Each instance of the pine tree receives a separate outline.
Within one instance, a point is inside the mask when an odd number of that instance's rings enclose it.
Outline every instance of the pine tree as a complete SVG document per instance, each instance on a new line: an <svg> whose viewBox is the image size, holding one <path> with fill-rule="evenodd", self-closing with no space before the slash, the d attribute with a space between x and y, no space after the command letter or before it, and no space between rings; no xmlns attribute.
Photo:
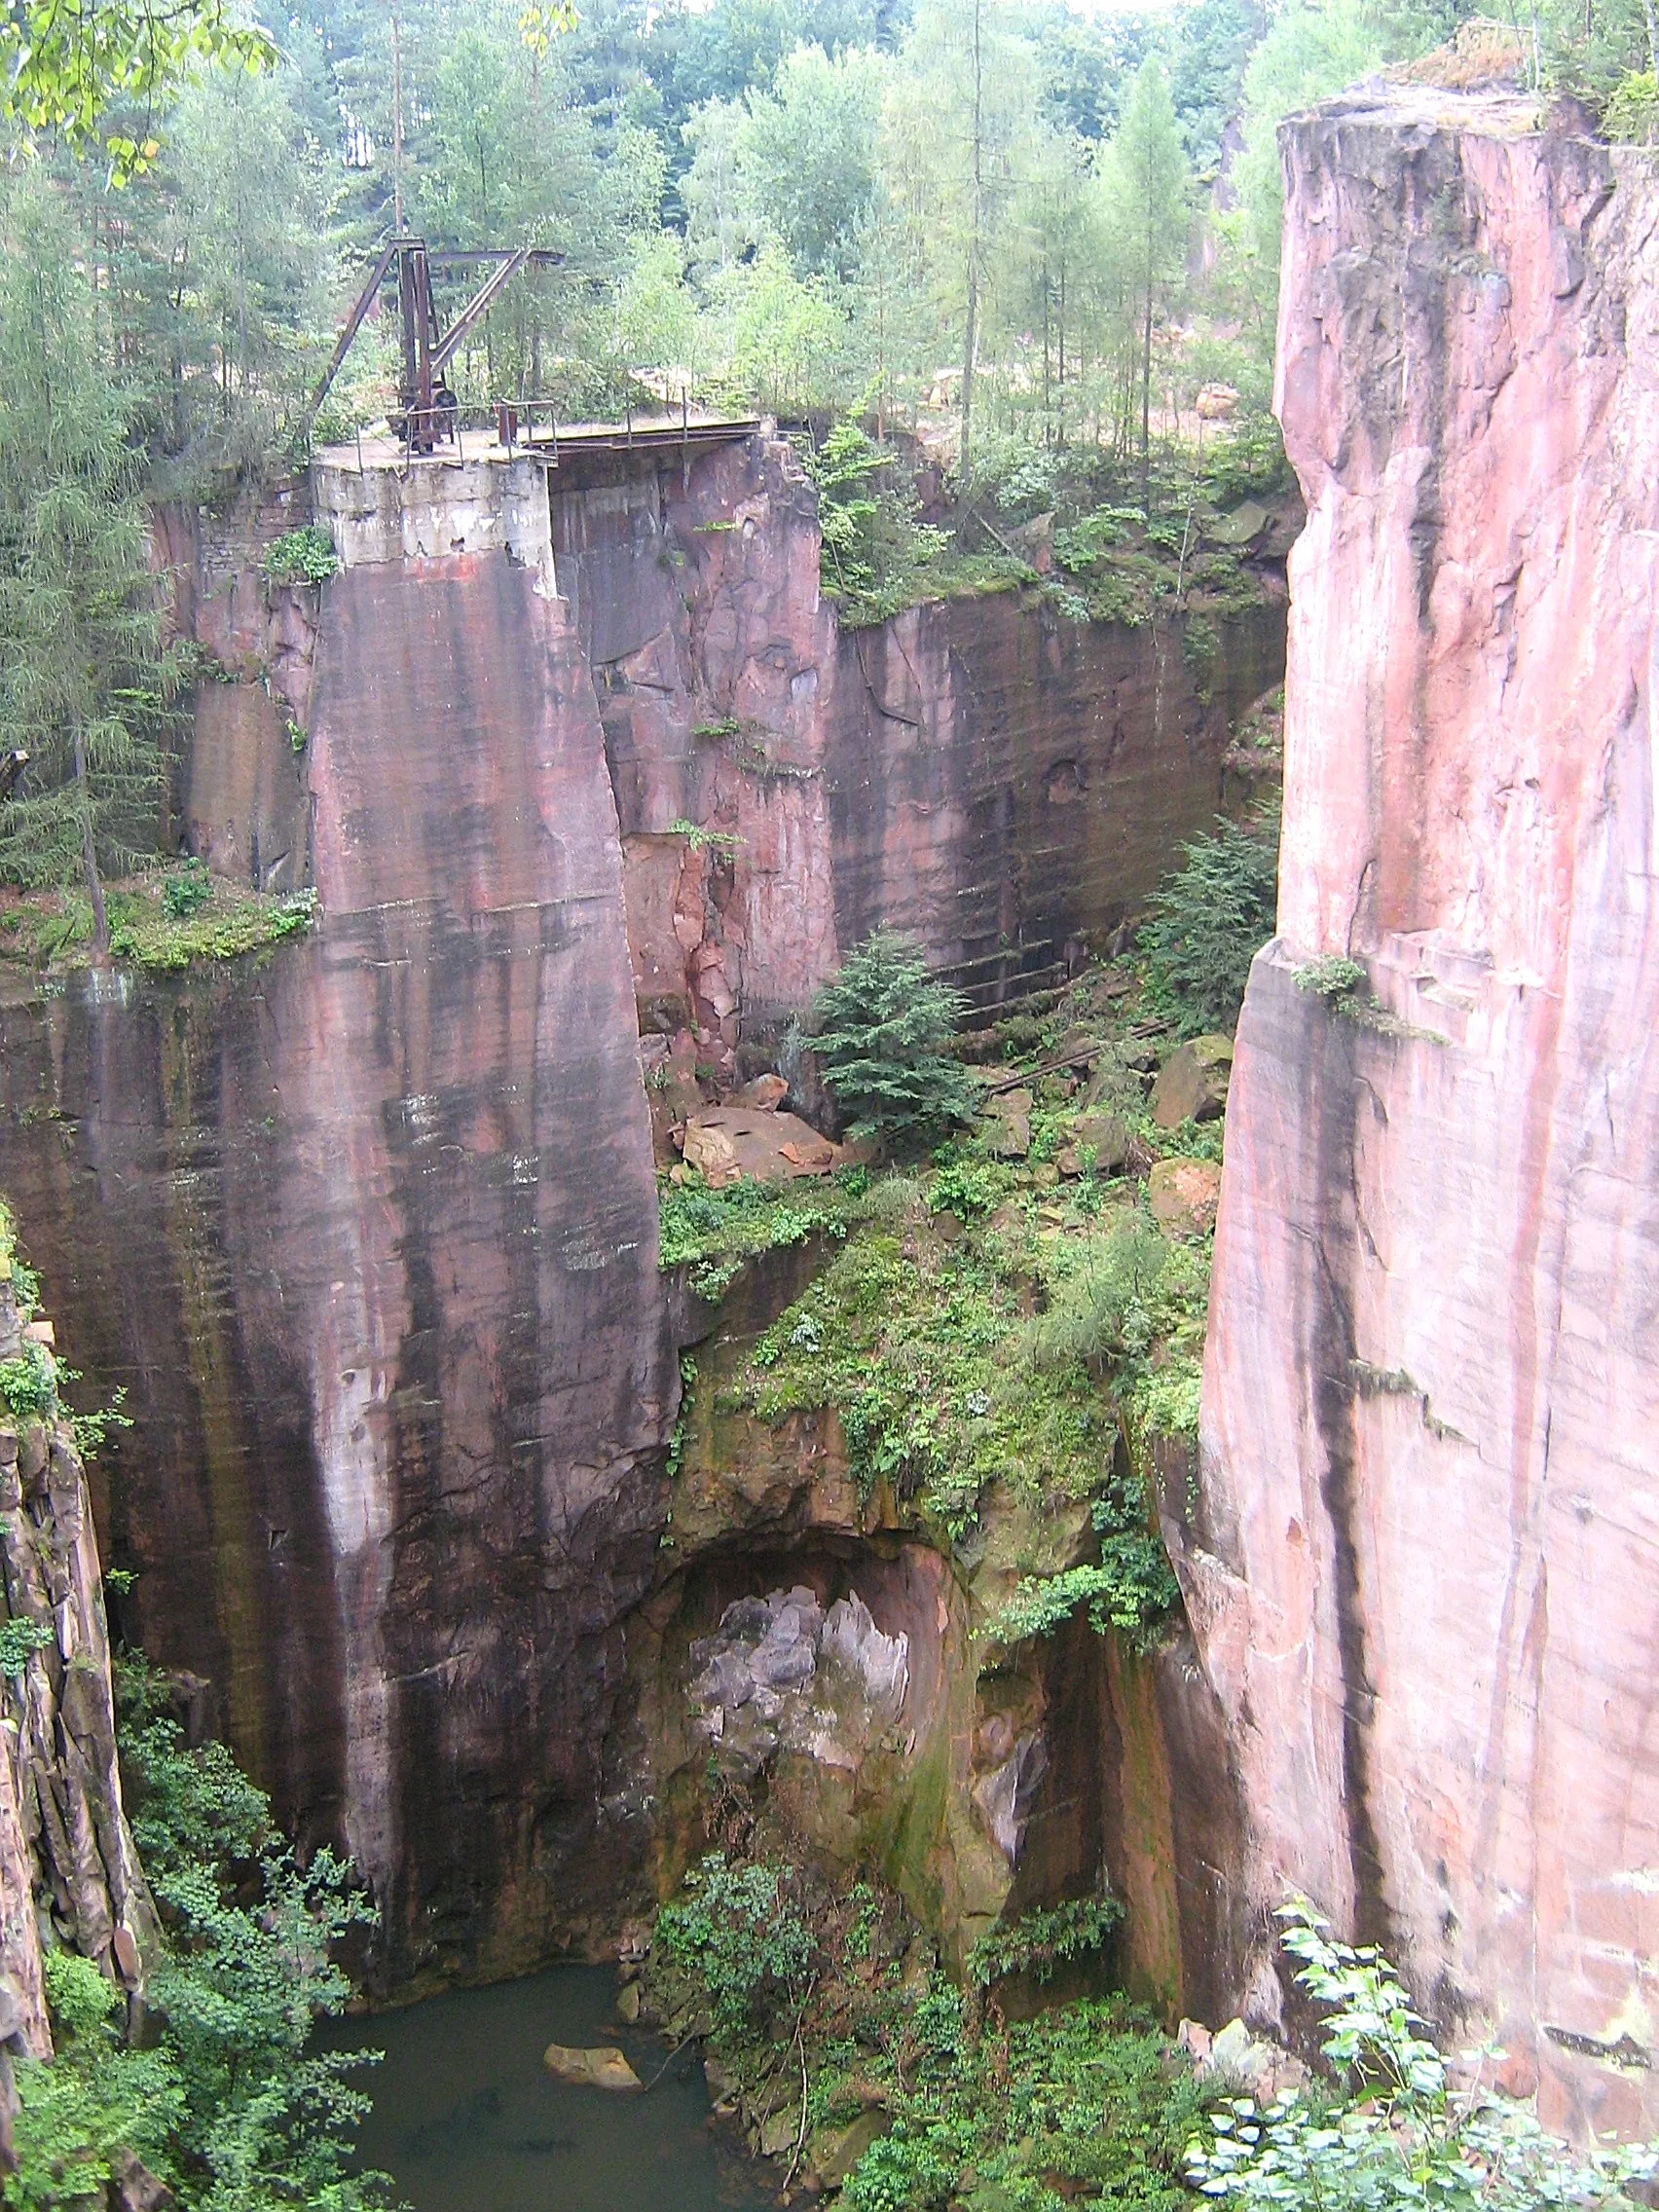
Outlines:
<svg viewBox="0 0 1659 2212"><path fill-rule="evenodd" d="M0 878L27 887L86 886L99 953L109 945L101 879L153 850L160 773L160 721L172 686L170 658L160 644L157 599L141 498L141 464L129 440L129 406L98 357L90 293L76 266L72 238L47 179L31 167L15 182L4 209L5 267L0 278L0 746L26 751L30 761L18 793L0 808Z"/></svg>
<svg viewBox="0 0 1659 2212"><path fill-rule="evenodd" d="M881 928L848 955L837 977L818 994L812 1013L811 1048L854 1139L872 1138L890 1150L912 1150L939 1139L952 1124L972 1121L978 1105L975 1088L962 1064L946 1051L967 1005L961 993L931 976L919 946L898 932Z"/></svg>
<svg viewBox="0 0 1659 2212"><path fill-rule="evenodd" d="M1158 314L1183 275L1191 221L1191 181L1163 71L1157 59L1148 58L1137 73L1119 130L1108 151L1103 172L1122 227L1139 323L1140 472L1142 511L1150 517L1150 428L1153 340Z"/></svg>
<svg viewBox="0 0 1659 2212"><path fill-rule="evenodd" d="M1272 936L1276 920L1278 817L1272 811L1245 828L1220 819L1215 833L1200 835L1184 846L1185 866L1167 876L1151 903L1151 917L1139 936L1140 948L1148 955L1149 1003L1173 1016L1181 1036L1232 1028L1238 1015L1255 952Z"/></svg>

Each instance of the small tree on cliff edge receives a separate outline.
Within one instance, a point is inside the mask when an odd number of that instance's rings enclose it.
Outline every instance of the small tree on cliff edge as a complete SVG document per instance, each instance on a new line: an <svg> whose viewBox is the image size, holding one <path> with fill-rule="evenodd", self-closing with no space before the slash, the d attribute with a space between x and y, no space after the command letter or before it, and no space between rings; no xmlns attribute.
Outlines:
<svg viewBox="0 0 1659 2212"><path fill-rule="evenodd" d="M100 953L109 945L100 871L125 869L155 849L162 713L173 683L170 656L162 649L142 500L142 468L129 441L128 403L101 366L90 296L61 209L39 175L25 167L0 205L5 263L0 277L0 744L30 756L21 795L0 806L0 878L33 889L85 883Z"/></svg>
<svg viewBox="0 0 1659 2212"><path fill-rule="evenodd" d="M849 954L837 977L819 993L812 1010L810 1045L853 1138L871 1138L892 1151L917 1150L942 1136L951 1125L973 1120L977 1098L964 1068L946 1050L967 1006L962 994L930 975L919 946L900 933L883 928Z"/></svg>

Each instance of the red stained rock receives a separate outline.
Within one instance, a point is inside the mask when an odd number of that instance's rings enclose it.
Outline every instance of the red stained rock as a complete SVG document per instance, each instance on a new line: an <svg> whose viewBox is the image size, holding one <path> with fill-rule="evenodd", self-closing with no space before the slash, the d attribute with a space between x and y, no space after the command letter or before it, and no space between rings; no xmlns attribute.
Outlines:
<svg viewBox="0 0 1659 2212"><path fill-rule="evenodd" d="M1221 1169L1210 1161L1171 1159L1154 1162L1148 1177L1148 1198L1153 1217L1160 1225L1180 1235L1202 1234L1214 1225L1221 1183Z"/></svg>
<svg viewBox="0 0 1659 2212"><path fill-rule="evenodd" d="M1291 125L1277 403L1309 515L1293 562L1280 940L1258 957L1237 1037L1212 1300L1198 1510L1168 1520L1203 1664L1228 1714L1253 1837L1240 1918L1301 1886L1344 1926L1386 1942L1448 2037L1492 2025L1550 2124L1650 2131L1659 2118L1652 1960L1659 1954L1659 1611L1655 1258L1659 1248L1659 924L1653 900L1655 592L1659 535L1659 277L1650 244L1659 198L1642 158L1537 128L1527 102L1407 91L1353 94ZM1361 958L1394 1029L1359 1025L1293 985L1297 965L1324 953Z"/></svg>
<svg viewBox="0 0 1659 2212"><path fill-rule="evenodd" d="M692 1117L684 1131L683 1149L686 1164L700 1170L711 1185L717 1187L746 1178L762 1182L827 1174L849 1158L844 1149L827 1140L797 1117L769 1107L731 1106L711 1108Z"/></svg>

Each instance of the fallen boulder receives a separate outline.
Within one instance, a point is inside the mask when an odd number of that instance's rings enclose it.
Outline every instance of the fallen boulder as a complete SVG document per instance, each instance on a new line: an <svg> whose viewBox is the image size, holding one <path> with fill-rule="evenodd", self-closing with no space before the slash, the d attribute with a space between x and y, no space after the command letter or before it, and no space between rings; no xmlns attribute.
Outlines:
<svg viewBox="0 0 1659 2212"><path fill-rule="evenodd" d="M1157 1161L1149 1172L1148 1193L1151 1213L1160 1226L1180 1235L1203 1234L1215 1226L1221 1182L1221 1167L1208 1161L1175 1159Z"/></svg>
<svg viewBox="0 0 1659 2212"><path fill-rule="evenodd" d="M1232 1040L1217 1033L1198 1037L1179 1047L1160 1071L1151 1092L1150 1109L1153 1121L1161 1128L1172 1129L1188 1119L1197 1122L1220 1118L1226 1105L1234 1050Z"/></svg>
<svg viewBox="0 0 1659 2212"><path fill-rule="evenodd" d="M851 1158L845 1149L830 1142L799 1118L779 1109L748 1106L725 1106L707 1109L690 1117L684 1127L683 1148L684 1163L699 1170L713 1189L747 1178L759 1182L778 1181L793 1177L826 1175Z"/></svg>
<svg viewBox="0 0 1659 2212"><path fill-rule="evenodd" d="M644 2084L620 2049L613 2046L579 2047L550 2044L543 2052L543 2064L555 2079L573 2085L594 2087L613 2092L636 2092L643 2089Z"/></svg>

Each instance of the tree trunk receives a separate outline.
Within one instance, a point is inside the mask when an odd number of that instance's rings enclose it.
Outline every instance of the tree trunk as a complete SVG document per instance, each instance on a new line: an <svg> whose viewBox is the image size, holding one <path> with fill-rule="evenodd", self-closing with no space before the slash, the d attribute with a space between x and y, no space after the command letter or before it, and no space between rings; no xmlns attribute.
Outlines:
<svg viewBox="0 0 1659 2212"><path fill-rule="evenodd" d="M1143 516L1150 523L1150 383L1154 306L1150 265L1145 297L1141 405L1141 484Z"/></svg>
<svg viewBox="0 0 1659 2212"><path fill-rule="evenodd" d="M96 860L90 791L83 733L78 723L74 733L74 763L81 822L84 875L92 912L94 936L94 957L100 965L107 961L109 953L109 935L106 907Z"/></svg>

